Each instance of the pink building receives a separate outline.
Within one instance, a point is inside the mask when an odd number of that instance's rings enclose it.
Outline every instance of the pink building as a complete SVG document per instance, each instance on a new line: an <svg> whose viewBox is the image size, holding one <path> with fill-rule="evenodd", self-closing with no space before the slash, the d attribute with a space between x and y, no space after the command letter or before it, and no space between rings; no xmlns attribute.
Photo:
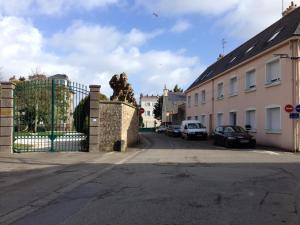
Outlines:
<svg viewBox="0 0 300 225"><path fill-rule="evenodd" d="M299 120L291 119L289 113L285 112L285 105L290 104L295 106L300 104L300 92L299 81L300 77L299 68L300 42L300 9L293 4L283 13L283 17L278 21L251 39L225 56L220 58L213 64L206 69L185 92L187 98L186 111L187 119L198 119L212 131L217 125L237 125L249 128L251 133L255 136L258 144L277 147L293 151L299 151L300 147L299 138L300 133Z"/></svg>

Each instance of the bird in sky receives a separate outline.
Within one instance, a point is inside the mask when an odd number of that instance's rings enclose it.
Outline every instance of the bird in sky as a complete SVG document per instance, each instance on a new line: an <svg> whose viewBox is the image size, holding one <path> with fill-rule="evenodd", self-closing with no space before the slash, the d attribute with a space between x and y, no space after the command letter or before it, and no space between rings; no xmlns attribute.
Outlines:
<svg viewBox="0 0 300 225"><path fill-rule="evenodd" d="M153 16L158 17L160 16L156 13L154 12L153 12Z"/></svg>

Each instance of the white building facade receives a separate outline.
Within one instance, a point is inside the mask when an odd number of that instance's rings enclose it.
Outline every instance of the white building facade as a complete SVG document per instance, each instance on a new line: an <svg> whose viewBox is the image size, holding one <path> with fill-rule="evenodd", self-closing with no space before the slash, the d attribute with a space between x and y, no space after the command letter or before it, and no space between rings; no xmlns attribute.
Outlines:
<svg viewBox="0 0 300 225"><path fill-rule="evenodd" d="M140 98L140 105L142 109L143 107L145 111L144 112L142 115L144 126L146 128L152 128L157 127L160 125L160 121L154 118L154 112L153 114L154 107L157 102L159 98L159 96L155 96L151 95L152 96L146 95L142 95L141 93Z"/></svg>

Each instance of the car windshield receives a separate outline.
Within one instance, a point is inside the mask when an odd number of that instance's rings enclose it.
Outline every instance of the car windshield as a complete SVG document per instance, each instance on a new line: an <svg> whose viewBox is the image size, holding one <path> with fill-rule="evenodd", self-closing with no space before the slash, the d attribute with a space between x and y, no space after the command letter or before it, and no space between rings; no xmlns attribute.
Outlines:
<svg viewBox="0 0 300 225"><path fill-rule="evenodd" d="M242 133L246 131L241 127L239 126L231 126L233 127L228 127L224 128L224 132L237 132Z"/></svg>
<svg viewBox="0 0 300 225"><path fill-rule="evenodd" d="M188 123L188 128L191 129L197 129L204 128L204 126L200 123L190 123L189 125Z"/></svg>
<svg viewBox="0 0 300 225"><path fill-rule="evenodd" d="M173 129L180 129L180 126L179 125L175 125L174 124Z"/></svg>

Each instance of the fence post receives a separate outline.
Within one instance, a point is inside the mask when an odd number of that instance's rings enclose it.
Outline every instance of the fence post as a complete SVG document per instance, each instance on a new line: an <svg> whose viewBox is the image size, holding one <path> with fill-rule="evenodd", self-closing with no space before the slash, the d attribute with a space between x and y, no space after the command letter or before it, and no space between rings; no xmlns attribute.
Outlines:
<svg viewBox="0 0 300 225"><path fill-rule="evenodd" d="M14 130L13 121L13 94L14 86L15 85L10 82L1 82L1 91L0 112L0 152L5 152L9 153L13 152L13 128Z"/></svg>
<svg viewBox="0 0 300 225"><path fill-rule="evenodd" d="M100 121L99 122L100 114L100 103L99 105L100 97L100 85L91 85L89 86L90 90L90 111L89 120L90 118L89 125L89 152L98 152L100 151L99 147Z"/></svg>

